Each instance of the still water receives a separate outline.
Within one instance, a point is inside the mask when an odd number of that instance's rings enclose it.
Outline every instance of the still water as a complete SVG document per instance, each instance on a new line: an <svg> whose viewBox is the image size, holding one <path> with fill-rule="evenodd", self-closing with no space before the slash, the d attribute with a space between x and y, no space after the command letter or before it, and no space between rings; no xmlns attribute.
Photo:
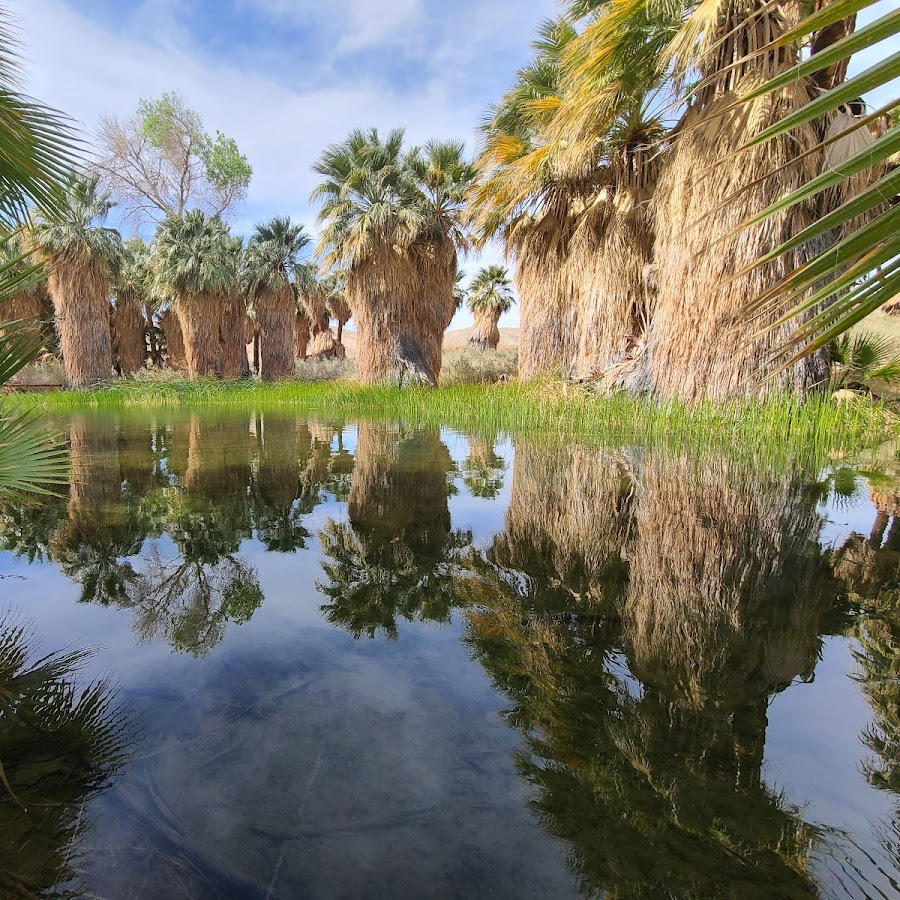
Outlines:
<svg viewBox="0 0 900 900"><path fill-rule="evenodd" d="M817 471L645 449L601 448L372 422L312 421L268 413L152 413L74 417L64 422L73 452L71 482L64 495L34 506L6 503L0 511L0 630L29 625L34 652L95 647L75 678L80 686L108 678L112 704L103 714L105 743L77 745L82 756L117 750L104 784L47 772L52 751L16 741L0 707L0 756L18 801L0 787L0 894L105 898L496 897L725 898L897 897L900 885L900 504L895 461ZM51 784L31 806L17 795ZM61 739L80 741L78 722Z"/></svg>

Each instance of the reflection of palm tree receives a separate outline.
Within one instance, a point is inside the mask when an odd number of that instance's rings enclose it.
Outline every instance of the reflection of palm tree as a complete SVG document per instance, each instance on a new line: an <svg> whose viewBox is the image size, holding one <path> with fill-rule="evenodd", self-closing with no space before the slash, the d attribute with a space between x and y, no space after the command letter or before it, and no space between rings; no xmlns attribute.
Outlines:
<svg viewBox="0 0 900 900"><path fill-rule="evenodd" d="M715 461L699 466L651 455L639 465L600 452L543 450L519 448L505 531L483 557L474 557L465 592L473 604L467 613L467 641L496 684L512 701L505 718L525 734L527 749L516 756L520 772L538 791L533 807L546 829L567 842L583 894L616 897L815 897L815 889L805 870L813 834L764 782L761 775L768 697L814 665L824 615L832 608L834 582L822 559L813 500L798 479L780 478Z"/></svg>
<svg viewBox="0 0 900 900"><path fill-rule="evenodd" d="M681 705L702 709L718 707L735 710L788 686L794 678L809 678L819 655L825 616L833 609L838 586L817 542L822 523L804 480L714 458L697 461L650 452L641 467L630 585L622 613L636 674L644 681L653 683Z"/></svg>
<svg viewBox="0 0 900 900"><path fill-rule="evenodd" d="M494 540L491 557L500 565L522 571L552 587L564 604L574 599L588 604L621 594L628 577L628 548L633 527L633 478L629 462L621 454L592 452L579 448L551 449L523 446L517 449L514 463L512 489L504 533Z"/></svg>
<svg viewBox="0 0 900 900"><path fill-rule="evenodd" d="M108 784L123 762L127 740L126 725L107 682L96 682L79 691L72 678L89 654L81 651L45 655L36 652L29 629L11 620L0 620L0 769L0 834L0 890L6 897L75 896L76 892L53 890L56 884L71 883L77 876L79 858L77 841L84 828L82 821L85 801Z"/></svg>
<svg viewBox="0 0 900 900"><path fill-rule="evenodd" d="M506 468L505 460L494 451L496 440L479 435L474 435L468 438L469 448L469 455L463 466L463 481L474 496L489 499L496 498L503 486L503 473Z"/></svg>
<svg viewBox="0 0 900 900"><path fill-rule="evenodd" d="M323 610L328 620L348 629L356 638L365 633L373 638L380 630L395 638L398 619L448 622L451 610L458 602L452 563L456 553L472 540L467 533L451 532L448 474L454 465L436 430L420 429L410 431L380 423L360 423L348 508L349 523L328 522L321 533L322 546L328 561L322 564L328 581L317 586L331 601Z"/></svg>
<svg viewBox="0 0 900 900"><path fill-rule="evenodd" d="M123 478L119 460L119 437L116 425L102 418L77 417L72 419L69 430L71 465L68 516L56 531L50 545L53 559L66 575L81 584L81 602L119 603L126 596L128 584L136 577L128 558L139 552L145 536L144 528L135 514L136 501L127 502L123 495Z"/></svg>
<svg viewBox="0 0 900 900"><path fill-rule="evenodd" d="M258 444L257 465L252 480L253 516L258 538L269 551L290 553L304 547L309 534L303 523L303 518L309 510L301 510L296 501L298 497L301 461L309 452L308 430L293 418L283 418L266 414L256 417L256 432Z"/></svg>

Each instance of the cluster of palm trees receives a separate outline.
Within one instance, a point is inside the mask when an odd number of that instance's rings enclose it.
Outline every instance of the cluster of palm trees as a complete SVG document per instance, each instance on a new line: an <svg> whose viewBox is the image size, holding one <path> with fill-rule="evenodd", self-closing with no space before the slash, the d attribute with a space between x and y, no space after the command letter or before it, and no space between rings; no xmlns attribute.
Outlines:
<svg viewBox="0 0 900 900"><path fill-rule="evenodd" d="M845 82L849 52L864 41L852 38L858 7L836 0L815 4L816 16L804 22L802 5L739 0L661 4L572 0L565 16L542 25L531 60L486 119L470 213L478 242L498 238L517 265L516 280L521 306L520 368L526 378L552 371L578 378L604 377L665 396L724 399L781 386L803 392L826 379L828 360L820 348L832 323L845 329L858 306L835 304L826 283L853 258L847 243L864 220L851 217L853 197L864 195L855 212L878 213L867 187L883 175L875 153L864 156L881 128L897 129L877 116L862 117L863 104L848 103L864 85ZM864 259L835 288L853 291L869 270ZM798 70L803 42L810 44L814 56ZM819 253L832 246L840 251L823 264ZM798 357L785 359L783 349L792 342ZM897 191L884 183L881 202ZM801 317L784 323L783 314L800 311ZM870 86L879 82L875 68L868 75ZM886 18L878 27L897 30Z"/></svg>
<svg viewBox="0 0 900 900"><path fill-rule="evenodd" d="M319 337L319 354L336 355L344 350L331 336L330 319L337 318L339 330L350 317L339 275L320 280L315 266L301 261L301 254L311 241L302 226L280 216L258 225L247 242L232 234L221 219L196 209L161 221L149 245L138 238L124 242L118 231L104 224L114 203L96 175L71 174L66 182L64 211L37 208L32 229L33 244L49 276L47 283L68 384L82 386L108 380L114 370L126 376L142 368L149 359L161 365L166 349L170 364L183 365L190 377L239 377L250 373L246 344L254 342L254 366L264 379L293 375L296 355L305 358L308 339ZM27 318L38 319L45 308L32 302Z"/></svg>

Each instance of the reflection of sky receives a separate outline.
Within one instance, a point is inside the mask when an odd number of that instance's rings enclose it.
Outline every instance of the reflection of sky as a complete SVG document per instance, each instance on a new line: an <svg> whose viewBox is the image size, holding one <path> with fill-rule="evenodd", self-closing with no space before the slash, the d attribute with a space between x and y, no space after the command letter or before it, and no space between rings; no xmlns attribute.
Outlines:
<svg viewBox="0 0 900 900"><path fill-rule="evenodd" d="M88 666L88 677L109 671L140 713L143 729L133 768L115 789L92 804L90 880L97 895L120 896L146 876L143 898L172 896L166 859L178 848L194 896L339 896L417 896L425 884L442 896L567 896L575 893L562 846L542 832L526 801L531 795L512 762L522 738L499 717L508 702L496 693L462 641L461 615L446 626L399 623L399 639L354 640L322 617L320 528L330 519L346 520L347 507L322 491L322 502L303 522L310 535L306 547L292 554L267 553L256 539L243 541L239 556L257 570L265 601L245 625L228 625L224 641L202 659L172 652L163 640L135 645L130 610L78 603L79 588L52 565L29 565L0 553L2 607L23 613L47 647L96 645L103 648ZM858 770L865 753L858 736L871 719L868 704L851 677L850 640L827 637L813 683L795 683L770 702L764 773L766 782L801 809L804 820L852 833L865 852L877 853L871 825L893 814L897 799L870 787ZM447 430L441 435L460 472L452 475L457 491L449 500L453 529L472 530L475 546L486 547L502 529L512 489L514 450L505 437L494 446L507 465L497 499L473 497L460 475L470 449L466 437ZM851 532L869 534L875 511L864 488L850 500L830 498L822 504L824 546L838 544ZM627 671L627 656L614 653L608 664L634 697L643 688ZM352 453L356 450L356 426L345 429L342 445ZM829 870L831 859L818 858L817 871ZM169 537L161 538L166 554L175 552Z"/></svg>

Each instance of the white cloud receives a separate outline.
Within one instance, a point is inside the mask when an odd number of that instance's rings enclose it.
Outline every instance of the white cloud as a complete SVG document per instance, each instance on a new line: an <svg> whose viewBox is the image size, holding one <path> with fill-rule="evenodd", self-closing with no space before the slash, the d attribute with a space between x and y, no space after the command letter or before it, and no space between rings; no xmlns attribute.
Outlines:
<svg viewBox="0 0 900 900"><path fill-rule="evenodd" d="M246 63L255 56L237 45L228 56L206 54L177 19L175 0L146 0L127 17L113 22L91 19L62 0L27 0L16 10L25 47L26 86L33 95L69 114L90 134L103 113L127 114L135 109L139 99L177 88L200 112L208 127L233 135L255 169L248 200L234 222L235 229L246 234L254 222L275 214L289 214L314 231L315 211L309 208L308 197L316 179L310 167L326 144L342 139L352 127L375 125L383 129L405 124L411 142L458 136L473 144L475 126L483 109L502 88L502 82L491 90L481 82L473 61L490 45L495 54L488 62L508 78L526 55L531 28L518 16L518 38L508 29L498 40L496 28L503 16L497 9L460 23L458 33L441 32L441 40L427 51L431 59L402 80L376 79L320 61L320 71L306 73L303 84L279 71ZM389 45L401 39L421 43L425 19L422 0L400 0L384 5L372 0L345 0L327 6L330 17L343 10L340 53L377 46L390 55ZM269 14L303 23L313 4L274 0L242 0ZM497 48L507 43L514 58L504 65ZM463 263L470 275L480 265L478 257ZM297 66L310 66L299 46ZM469 324L470 316L462 311L456 324ZM492 249L487 256L491 262L499 255ZM518 4L510 0L505 15Z"/></svg>

